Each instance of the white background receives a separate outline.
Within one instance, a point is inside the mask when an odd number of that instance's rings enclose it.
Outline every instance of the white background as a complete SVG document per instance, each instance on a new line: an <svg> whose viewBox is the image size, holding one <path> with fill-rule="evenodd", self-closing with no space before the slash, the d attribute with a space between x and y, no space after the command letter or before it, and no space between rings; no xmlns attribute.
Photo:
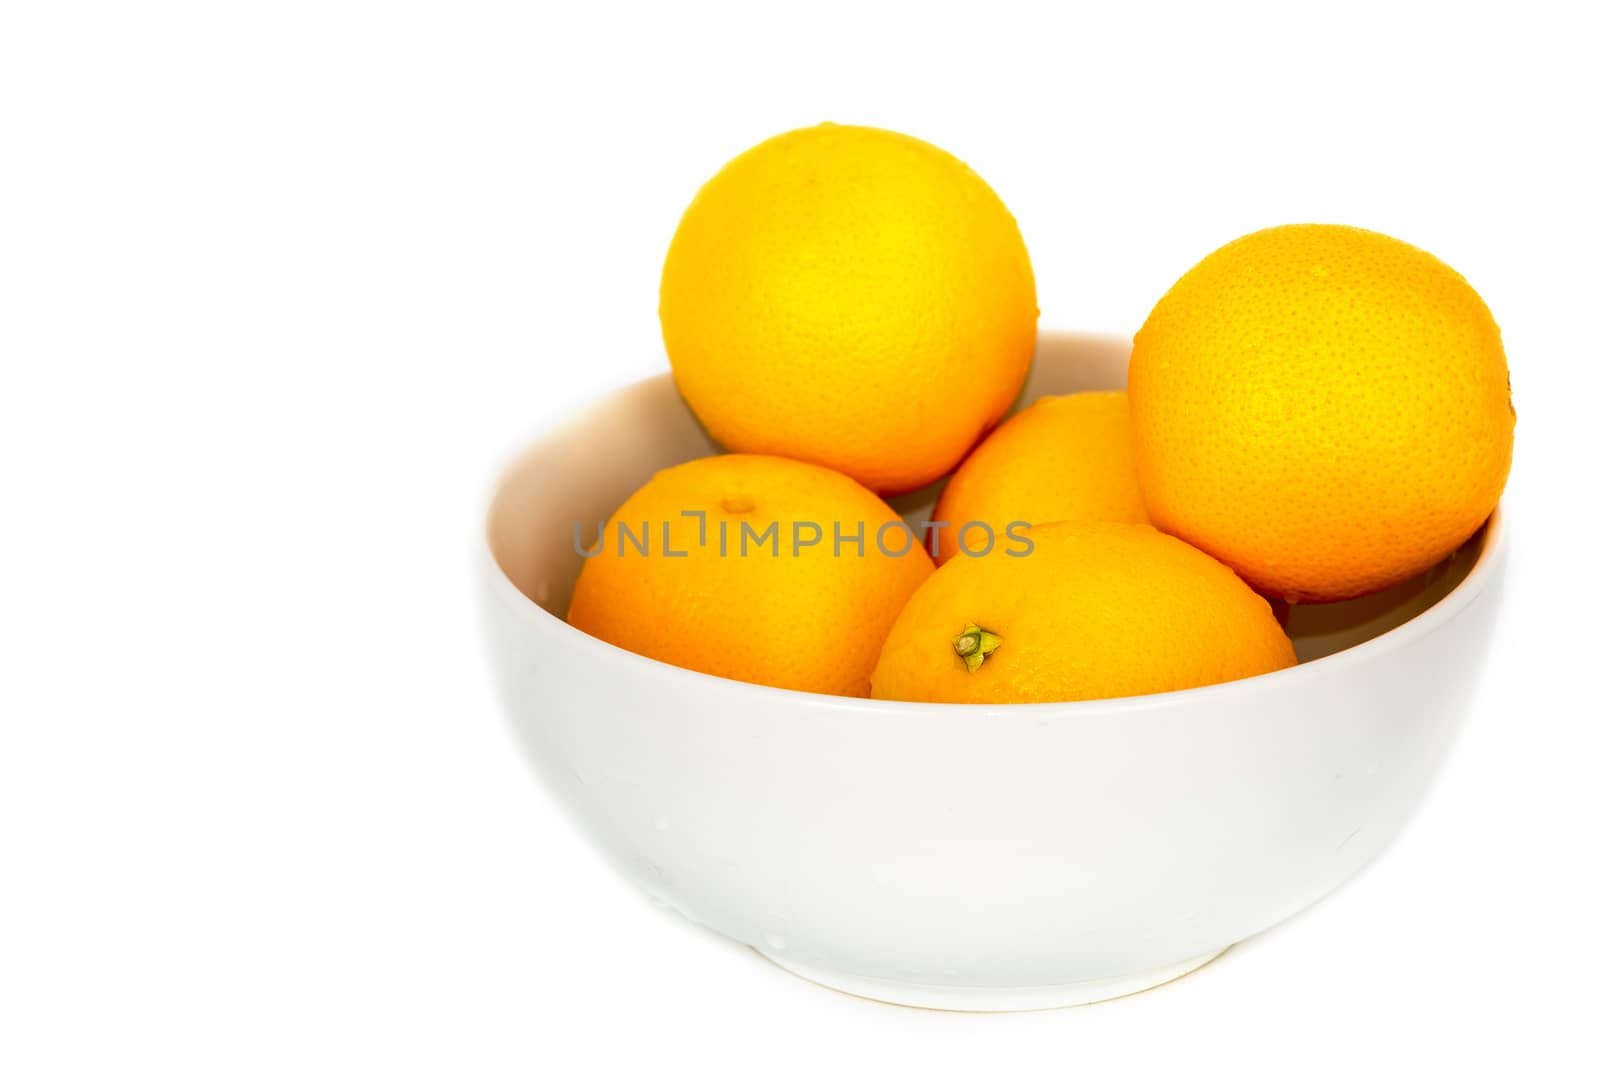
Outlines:
<svg viewBox="0 0 1600 1068"><path fill-rule="evenodd" d="M7 3L0 11L0 1032L0 1065L1068 1063L1411 1063L1491 1056L1544 1064L1595 1064L1597 728L1593 652L1597 248L1596 63L1575 6L1503 5L1496 14L1341 3L1311 15L1264 9L963 5L738 7L288 2L265 4ZM722 161L768 135L825 119L884 125L930 139L974 164L1017 214L1035 262L1044 327L1129 333L1179 273L1219 243L1271 223L1336 220L1387 231L1437 253L1473 281L1503 325L1520 417L1509 506L1512 584L1472 721L1426 808L1386 858L1329 901L1169 988L1092 1008L988 1018L897 1009L828 993L653 908L599 862L528 777L498 716L478 647L469 551L492 467L515 443L596 393L665 368L654 312L659 265L681 209Z"/></svg>

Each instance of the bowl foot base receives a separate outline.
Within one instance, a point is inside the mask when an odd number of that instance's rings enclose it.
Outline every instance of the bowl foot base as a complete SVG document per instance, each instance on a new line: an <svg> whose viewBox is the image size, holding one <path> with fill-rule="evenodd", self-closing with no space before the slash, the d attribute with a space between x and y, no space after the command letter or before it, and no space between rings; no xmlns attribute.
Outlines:
<svg viewBox="0 0 1600 1068"><path fill-rule="evenodd" d="M1051 986L1025 987L967 987L912 983L861 976L803 964L757 949L758 953L786 971L833 990L873 1000L912 1007L956 1011L985 1012L1025 1011L1083 1005L1121 997L1165 984L1201 967L1223 953L1222 949L1167 966L1130 975Z"/></svg>

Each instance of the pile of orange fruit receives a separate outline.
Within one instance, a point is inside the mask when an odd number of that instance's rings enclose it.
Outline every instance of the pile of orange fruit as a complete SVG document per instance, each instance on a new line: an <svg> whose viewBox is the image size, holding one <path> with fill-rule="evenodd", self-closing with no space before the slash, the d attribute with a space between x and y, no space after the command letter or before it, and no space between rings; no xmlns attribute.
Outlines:
<svg viewBox="0 0 1600 1068"><path fill-rule="evenodd" d="M1341 225L1289 225L1249 234L1207 255L1160 299L1135 337L1126 391L1047 397L1010 416L1032 361L1039 312L1031 262L1016 222L995 192L962 161L919 139L879 129L826 124L776 136L728 162L685 211L665 260L658 307L666 350L682 398L727 453L660 471L607 521L613 533L654 529L654 549L604 530L575 587L568 622L592 635L647 657L746 682L839 695L939 702L1059 701L1144 694L1246 678L1297 662L1272 605L1361 597L1422 573L1453 554L1493 512L1509 474L1515 418L1501 333L1483 301L1461 276L1430 254L1388 236ZM906 523L885 500L945 479L930 523Z"/></svg>

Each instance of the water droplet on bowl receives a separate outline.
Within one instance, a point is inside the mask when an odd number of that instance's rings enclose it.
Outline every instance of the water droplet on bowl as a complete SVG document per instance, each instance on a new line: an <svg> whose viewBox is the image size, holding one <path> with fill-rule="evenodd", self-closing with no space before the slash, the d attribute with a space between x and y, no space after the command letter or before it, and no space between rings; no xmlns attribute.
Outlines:
<svg viewBox="0 0 1600 1068"><path fill-rule="evenodd" d="M770 948L776 951L781 951L787 948L787 941L783 936L776 934L769 933L764 936L765 941Z"/></svg>
<svg viewBox="0 0 1600 1068"><path fill-rule="evenodd" d="M671 828L671 822L668 816L662 815L658 815L654 821L655 828L659 831L665 831Z"/></svg>

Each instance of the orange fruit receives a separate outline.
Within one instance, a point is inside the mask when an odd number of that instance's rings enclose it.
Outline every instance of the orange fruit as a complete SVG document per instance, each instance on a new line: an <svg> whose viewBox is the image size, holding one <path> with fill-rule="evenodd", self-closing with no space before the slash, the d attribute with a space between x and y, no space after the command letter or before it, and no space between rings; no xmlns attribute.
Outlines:
<svg viewBox="0 0 1600 1068"><path fill-rule="evenodd" d="M905 600L933 567L918 538L883 501L843 474L776 456L724 455L705 458L663 470L626 500L600 531L577 581L567 621L589 634L633 652L693 670L754 683L846 696L867 696L870 670L883 638Z"/></svg>
<svg viewBox="0 0 1600 1068"><path fill-rule="evenodd" d="M1092 392L1044 397L1000 425L964 460L943 489L931 518L948 526L930 528L929 543L938 564L960 551L958 541L969 524L980 524L964 541L973 550L982 549L991 530L998 537L1016 522L1035 524L1077 519L1139 523L1148 522L1134 466L1128 399L1125 392Z"/></svg>
<svg viewBox="0 0 1600 1068"><path fill-rule="evenodd" d="M895 700L977 703L1062 701L1146 694L1228 681L1292 666L1297 657L1268 604L1224 565L1191 546L1148 525L1071 521L1034 527L1029 533L1034 548L1025 555L956 556L924 582L902 609L885 642L871 680L873 697Z"/></svg>
<svg viewBox="0 0 1600 1068"><path fill-rule="evenodd" d="M681 394L714 438L732 451L782 455L834 468L885 495L915 489L947 473L1013 403L1031 361L1038 308L1031 265L1016 223L996 194L964 163L930 144L886 130L826 124L773 137L732 160L699 191L677 227L662 272L659 311L665 345Z"/></svg>
<svg viewBox="0 0 1600 1068"><path fill-rule="evenodd" d="M1461 276L1430 254L1382 234L1341 226L1295 224L1250 234L1214 252L1181 278L1159 302L1136 337L1129 372L1136 461L1152 521L1226 562L1257 589L1290 602L1332 601L1365 594L1419 574L1448 556L1485 521L1499 498L1510 468L1515 417L1500 332L1485 303Z"/></svg>

